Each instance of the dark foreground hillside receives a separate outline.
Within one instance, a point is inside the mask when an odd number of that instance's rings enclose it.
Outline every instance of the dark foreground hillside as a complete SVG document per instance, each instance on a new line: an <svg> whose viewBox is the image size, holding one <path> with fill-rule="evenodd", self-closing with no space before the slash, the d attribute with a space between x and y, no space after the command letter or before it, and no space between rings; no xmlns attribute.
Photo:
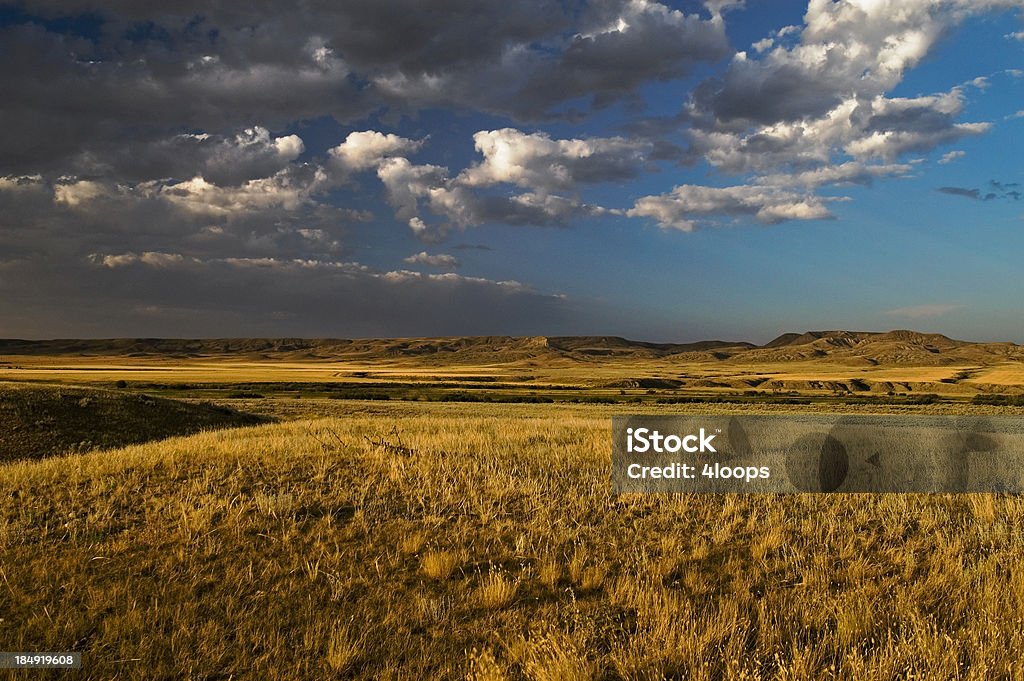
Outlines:
<svg viewBox="0 0 1024 681"><path fill-rule="evenodd" d="M0 384L0 462L28 458L37 459L69 452L122 446L207 430L257 424L266 420L260 417L209 404L195 404L127 392L48 386L31 386Z"/></svg>

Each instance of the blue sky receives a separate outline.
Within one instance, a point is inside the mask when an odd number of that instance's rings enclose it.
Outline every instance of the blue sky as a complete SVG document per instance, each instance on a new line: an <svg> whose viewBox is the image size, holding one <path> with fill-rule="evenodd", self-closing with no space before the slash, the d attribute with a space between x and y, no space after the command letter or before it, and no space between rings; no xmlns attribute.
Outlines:
<svg viewBox="0 0 1024 681"><path fill-rule="evenodd" d="M912 328L966 339L1024 341L1020 257L1024 250L1024 179L1019 161L1024 123L1024 14L1020 0L950 0L660 3L650 0L579 2L451 2L442 10L406 0L313 4L287 12L272 2L176 3L172 10L137 2L75 2L0 3L0 120L8 132L0 142L0 337L218 336L619 335L648 340L742 339L761 343L787 330Z"/></svg>

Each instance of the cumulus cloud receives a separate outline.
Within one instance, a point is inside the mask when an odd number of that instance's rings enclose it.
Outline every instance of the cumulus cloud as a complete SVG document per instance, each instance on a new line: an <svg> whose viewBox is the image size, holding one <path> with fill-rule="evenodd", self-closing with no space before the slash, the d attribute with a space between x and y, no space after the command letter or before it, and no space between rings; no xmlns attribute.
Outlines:
<svg viewBox="0 0 1024 681"><path fill-rule="evenodd" d="M405 258L403 261L409 264L419 264L446 269L457 269L460 265L459 260L454 256L447 254L428 254L425 250Z"/></svg>
<svg viewBox="0 0 1024 681"><path fill-rule="evenodd" d="M963 110L963 91L958 87L947 93L915 98L877 98L871 102L870 115L865 117L860 136L846 144L845 151L857 158L881 158L890 160L908 152L924 152L946 143L987 132L991 127L991 123L957 123L954 118Z"/></svg>
<svg viewBox="0 0 1024 681"><path fill-rule="evenodd" d="M377 171L378 176L386 188L389 201L394 208L398 218L410 222L410 226L415 230L425 230L425 223L417 216L419 200L430 195L435 190L443 190L447 177L447 168L435 165L414 165L406 158L391 158L381 163Z"/></svg>
<svg viewBox="0 0 1024 681"><path fill-rule="evenodd" d="M948 92L913 98L891 98L881 95L868 99L846 98L819 116L732 129L724 127L694 128L690 133L695 151L720 170L732 173L760 172L788 167L795 168L834 165L850 158L863 161L876 159L891 162L909 153L923 153L942 145L990 131L992 125L987 122L961 122L957 120L965 107L962 87L955 87Z"/></svg>
<svg viewBox="0 0 1024 681"><path fill-rule="evenodd" d="M580 29L553 57L534 55L511 62L513 66L527 65L529 76L525 78L518 93L520 115L530 116L531 110L542 111L555 103L583 96L590 97L595 105L600 106L635 92L639 85L650 80L668 80L686 75L696 63L720 60L729 50L719 6L709 20L648 0L629 0L625 2L599 0L588 4Z"/></svg>
<svg viewBox="0 0 1024 681"><path fill-rule="evenodd" d="M54 189L54 198L55 202L72 208L107 195L113 190L101 183L89 180L76 180L57 184Z"/></svg>
<svg viewBox="0 0 1024 681"><path fill-rule="evenodd" d="M808 188L813 188L825 185L868 185L877 178L889 176L904 176L914 168L911 164L867 164L855 161L848 161L837 165L824 166L810 170L792 173L765 174L756 178L757 184L785 187L798 186Z"/></svg>
<svg viewBox="0 0 1024 681"><path fill-rule="evenodd" d="M43 184L43 178L39 175L24 176L0 176L0 191L4 191L14 193L34 190L40 188Z"/></svg>
<svg viewBox="0 0 1024 681"><path fill-rule="evenodd" d="M199 177L181 181L153 181L131 185L70 177L51 181L44 178L0 178L0 251L50 259L55 262L117 247L137 253L164 252L185 248L190 255L202 256L231 251L252 255L334 256L346 249L344 241L350 227L368 219L367 212L331 206L321 201L324 172L316 167L294 166L273 175L234 186L219 186Z"/></svg>
<svg viewBox="0 0 1024 681"><path fill-rule="evenodd" d="M558 142L543 136L536 137L509 130L501 132L504 148L490 147L490 136L476 137L485 140L486 159L453 178L446 167L428 164L418 165L401 156L382 160L377 171L397 218L407 222L415 235L427 241L442 240L452 228L465 228L490 223L543 226L564 225L574 216L598 213L603 209L585 204L577 196L563 196L550 193L553 188L574 185L571 181L607 177L611 170L581 171L576 179L568 167L575 167L576 160L557 153L538 160L536 143L545 148L558 148ZM488 193L486 187L498 183L534 187L539 191L528 191L513 195ZM438 224L426 221L421 213L423 208L444 221ZM525 140L526 148L518 149L515 144Z"/></svg>
<svg viewBox="0 0 1024 681"><path fill-rule="evenodd" d="M722 17L717 11L709 18L684 13L652 0L595 0L570 6L553 2L520 3L476 2L470 9L452 7L459 12L459 24L476 35L460 35L459 53L445 44L452 27L443 23L443 12L436 18L417 17L424 29L433 28L435 33L419 37L419 41L438 48L416 60L409 59L378 70L371 78L374 88L390 102L429 106L441 103L454 104L511 116L518 120L536 120L564 115L557 107L573 100L584 100L584 106L604 106L618 100L634 98L643 83L683 77L699 63L719 60L729 52ZM380 36L387 44L395 40L390 36Z"/></svg>
<svg viewBox="0 0 1024 681"><path fill-rule="evenodd" d="M446 219L447 223L441 226L441 236L451 226L465 228L490 223L529 226L565 226L573 216L590 214L601 209L586 205L575 198L529 192L511 195L481 194L456 184L446 186L432 187L427 190L427 205L431 212Z"/></svg>
<svg viewBox="0 0 1024 681"><path fill-rule="evenodd" d="M630 179L640 173L653 146L649 141L618 137L585 139L553 139L545 133L528 134L512 128L476 132L473 137L476 149L484 158L461 173L457 181L464 186L486 186L501 183L511 184L543 192L575 189L578 184Z"/></svg>
<svg viewBox="0 0 1024 681"><path fill-rule="evenodd" d="M174 16L174 10L149 17L154 33L163 30L164 40L130 40L123 37L132 24L118 26L117 9L110 7L103 12L110 29L94 40L73 37L30 22L0 28L0 41L5 47L3 58L5 100L18 103L0 108L0 125L20 132L0 139L0 172L90 172L106 163L145 174L148 164L173 163L176 150L203 155L216 153L217 143L256 122L273 129L297 120L332 114L342 119L366 115L372 106L350 78L350 71L341 59L317 50L303 37L287 47L269 51L267 28L219 27ZM210 132L215 138L208 140L180 138L166 142L183 128ZM284 139L274 153L288 156L294 153L296 140ZM71 6L52 10L57 16L74 16ZM139 159L132 158L135 149L142 149ZM130 141L123 135L131 129Z"/></svg>
<svg viewBox="0 0 1024 681"><path fill-rule="evenodd" d="M827 162L838 149L857 158L876 157L890 160L908 151L921 151L987 130L986 123L960 123L954 119L961 113L963 96L959 86L947 93L927 97L887 99L886 94L901 81L906 71L919 63L947 30L973 13L1020 5L1012 0L985 2L915 0L894 6L890 2L809 2L798 44L761 45L765 54L756 60L744 52L737 53L723 76L707 80L694 91L686 112L696 125L696 142L711 163L729 171L745 171L788 163ZM987 84L987 80L974 79L973 84Z"/></svg>
<svg viewBox="0 0 1024 681"><path fill-rule="evenodd" d="M162 137L144 137L129 144L111 144L100 150L85 143L76 154L71 150L61 166L59 175L99 178L129 184L160 180L181 180L199 176L219 185L236 185L252 179L268 176L286 168L306 150L303 140L297 134L273 136L266 127L252 126L227 134L195 133L172 134Z"/></svg>
<svg viewBox="0 0 1024 681"><path fill-rule="evenodd" d="M987 77L975 78L944 92L914 97L891 97L889 93L902 81L905 73L919 63L947 31L974 13L1019 6L1014 0L995 0L979 3L962 0L917 0L899 3L862 1L828 2L810 1L802 26L789 26L755 43L752 52L738 51L721 76L709 78L693 90L678 121L689 126L683 131L690 138L690 153L701 157L722 173L745 176L751 185L805 191L826 185L867 184L879 177L908 175L915 160L904 158L990 131L990 122L962 121L967 87L984 89L992 85ZM825 212L822 199L813 199L801 213L819 215ZM654 196L653 206L662 206L663 198Z"/></svg>
<svg viewBox="0 0 1024 681"><path fill-rule="evenodd" d="M0 29L0 44L4 44L5 100L19 103L0 112L0 125L21 131L0 141L0 173L66 171L72 156L107 157L125 152L121 129L134 127L134 146L144 139L157 143L183 127L221 135L256 122L275 130L292 122L327 117L348 125L385 106L401 111L452 105L535 121L560 114L559 106L584 97L602 104L633 96L644 83L684 76L698 63L720 59L729 51L722 18L687 14L652 0L597 0L581 5L551 0L515 4L498 0L455 0L440 6L396 0L351 4L314 0L283 14L272 5L232 0L211 4L186 1L158 7L145 3L105 3L99 12L93 2L28 1L21 4L27 19ZM28 18L35 13L54 19L71 19L89 12L101 23L95 37L77 37Z"/></svg>
<svg viewBox="0 0 1024 681"><path fill-rule="evenodd" d="M824 198L766 187L745 186L713 187L682 185L665 194L638 199L632 208L624 212L626 216L652 218L662 227L690 231L696 228L698 220L714 216L752 216L759 221L770 224L791 220L827 219L831 217Z"/></svg>
<svg viewBox="0 0 1024 681"><path fill-rule="evenodd" d="M492 222L562 226L575 216L606 212L579 199L580 186L633 179L667 155L701 155L721 172L756 175L749 184L806 188L832 183L864 183L881 176L906 174L897 158L989 130L985 122L960 122L964 94L958 89L928 97L889 99L885 94L924 56L942 33L973 12L1014 5L1009 1L915 0L891 12L886 2L809 3L803 26L785 26L757 44L758 58L737 52L721 78L708 80L693 93L686 110L691 148L685 152L663 139L614 137L566 138L508 128L478 131L473 140L482 159L455 173L440 165L411 163L407 157L423 149L424 141L372 130L355 131L327 152L323 167L299 161L306 144L297 134L271 133L297 121L327 116L348 124L385 105L400 111L454 105L532 120L571 114L564 106L586 97L596 106L633 97L643 83L682 77L698 63L720 59L728 54L724 13L742 2L705 2L705 13L688 13L653 0L595 0L574 8L549 0L529 4L458 0L441 10L390 0L364 6L311 1L290 14L264 13L254 25L251 6L230 1L211 7L187 1L157 12L137 3L106 4L102 18L105 29L89 40L26 22L3 28L9 105L0 111L7 128L23 131L0 142L0 172L23 176L41 169L76 179L57 186L61 206L82 209L95 202L145 194L207 217L267 209L316 209L314 197L355 172L376 171L397 216L416 234L433 239L448 229ZM24 8L57 17L84 10L90 5L32 0ZM126 40L122 28L148 24L162 39ZM127 145L120 132L130 125L136 137ZM46 93L60 90L61 107Z"/></svg>
<svg viewBox="0 0 1024 681"><path fill-rule="evenodd" d="M136 189L144 195L161 197L174 204L192 212L213 215L228 215L279 207L290 211L298 208L310 200L310 196L326 181L326 175L321 168L291 168L265 178L250 180L236 187L216 185L199 176L178 183L145 183Z"/></svg>
<svg viewBox="0 0 1024 681"><path fill-rule="evenodd" d="M332 148L328 152L332 165L343 173L358 172L377 168L385 159L398 156L405 156L419 150L423 144L423 140L410 140L394 134L386 134L375 131L351 132L342 143Z"/></svg>
<svg viewBox="0 0 1024 681"><path fill-rule="evenodd" d="M943 165L948 164L958 159L966 156L966 152L961 150L954 150L946 153L942 155L938 162Z"/></svg>
<svg viewBox="0 0 1024 681"><path fill-rule="evenodd" d="M111 254L106 255L94 254L89 257L90 261L108 268L114 268L123 267L135 264L141 264L160 269L165 269L191 262L199 262L193 258L187 258L181 254L156 252L146 252L139 254L133 253Z"/></svg>
<svg viewBox="0 0 1024 681"><path fill-rule="evenodd" d="M339 295L391 306L397 288L454 321L460 318L439 287L456 287L467 305L490 305L499 292L519 291L515 311L564 309L525 287L442 272L375 271L353 262L357 249L393 242L390 218L367 230L370 209L385 199L401 228L426 243L477 225L566 226L583 217L619 214L682 230L739 218L768 222L828 218L831 198L814 195L819 189L911 175L918 156L990 130L986 121L964 120L969 99L1002 85L996 76L974 78L945 92L895 98L892 91L950 29L975 13L1020 5L1009 0L810 1L802 25L780 28L732 57L725 26L735 0L708 0L685 8L653 0L530 1L454 0L440 5L399 0L347 3L312 0L284 13L264 2L186 0L163 6L113 0L98 10L92 0L25 0L0 30L4 102L0 106L0 159L0 249L27 280L57 278L46 294L53 300L76 293L71 281L108 302L137 285L138 298L124 297L125 309L204 310L206 287L226 287L218 304L247 310L244 295L263 295L287 315L286 297L307 295L328 310ZM623 115L615 108L586 129L570 128L601 107L618 104L628 117L639 111L645 86L684 77L714 61L722 65L721 75L680 96L684 110L657 125L610 128ZM700 186L695 178L659 196L599 192L601 183L624 183L675 162L701 172L700 158L731 187ZM451 122L461 117L437 109L474 114L496 114L471 139L476 155L464 162L470 140L441 128L429 142L435 115ZM1013 198L1016 188L943 188L970 198ZM454 270L454 257L422 251L406 264ZM371 309L351 303L338 312L384 320ZM176 278L183 294L173 301L160 277ZM96 30L67 29L87 11ZM44 294L23 289L22 300L45 304ZM558 120L558 133L535 126ZM117 321L108 308L96 317Z"/></svg>

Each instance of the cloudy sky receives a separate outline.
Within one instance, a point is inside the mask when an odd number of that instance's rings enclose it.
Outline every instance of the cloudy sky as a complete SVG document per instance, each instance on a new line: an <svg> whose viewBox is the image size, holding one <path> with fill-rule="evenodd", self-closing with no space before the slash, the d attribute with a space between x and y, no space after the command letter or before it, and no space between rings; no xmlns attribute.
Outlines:
<svg viewBox="0 0 1024 681"><path fill-rule="evenodd" d="M969 339L1024 341L1024 143L1024 0L714 0L660 3L653 0L310 0L293 7L263 0L141 1L27 0L0 8L0 337L221 336L342 336L613 334L652 340L741 339L763 342L785 330L916 328Z"/></svg>

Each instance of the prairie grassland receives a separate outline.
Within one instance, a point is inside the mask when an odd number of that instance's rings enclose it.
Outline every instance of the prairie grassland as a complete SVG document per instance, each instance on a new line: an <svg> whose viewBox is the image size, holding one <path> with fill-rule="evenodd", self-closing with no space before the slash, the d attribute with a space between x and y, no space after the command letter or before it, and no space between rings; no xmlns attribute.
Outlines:
<svg viewBox="0 0 1024 681"><path fill-rule="evenodd" d="M606 388L638 379L687 380L692 384L682 390L744 389L748 382L769 382L808 393L829 393L830 387L810 388L807 383L863 382L867 384L902 384L915 390L960 396L999 387L1016 387L1024 383L1024 371L1020 362L1009 362L983 367L962 363L940 366L907 366L901 365L853 366L830 360L741 363L737 361L725 363L670 358L607 358L585 362L576 361L510 362L497 357L493 362L460 361L444 364L406 357L375 361L336 359L296 360L227 360L215 357L184 359L162 357L28 356L0 356L0 381L31 381L85 385L117 382L210 385L255 382L339 382L352 383L458 381L485 378L502 382L519 382L524 389L551 385L587 389Z"/></svg>
<svg viewBox="0 0 1024 681"><path fill-rule="evenodd" d="M614 496L609 492L610 410L584 407L410 404L365 406L365 412L208 433L110 451L0 466L0 646L8 650L82 650L82 678L95 679L664 679L1024 679L1024 499L998 495L920 496ZM13 678L46 678L45 672L25 671Z"/></svg>

